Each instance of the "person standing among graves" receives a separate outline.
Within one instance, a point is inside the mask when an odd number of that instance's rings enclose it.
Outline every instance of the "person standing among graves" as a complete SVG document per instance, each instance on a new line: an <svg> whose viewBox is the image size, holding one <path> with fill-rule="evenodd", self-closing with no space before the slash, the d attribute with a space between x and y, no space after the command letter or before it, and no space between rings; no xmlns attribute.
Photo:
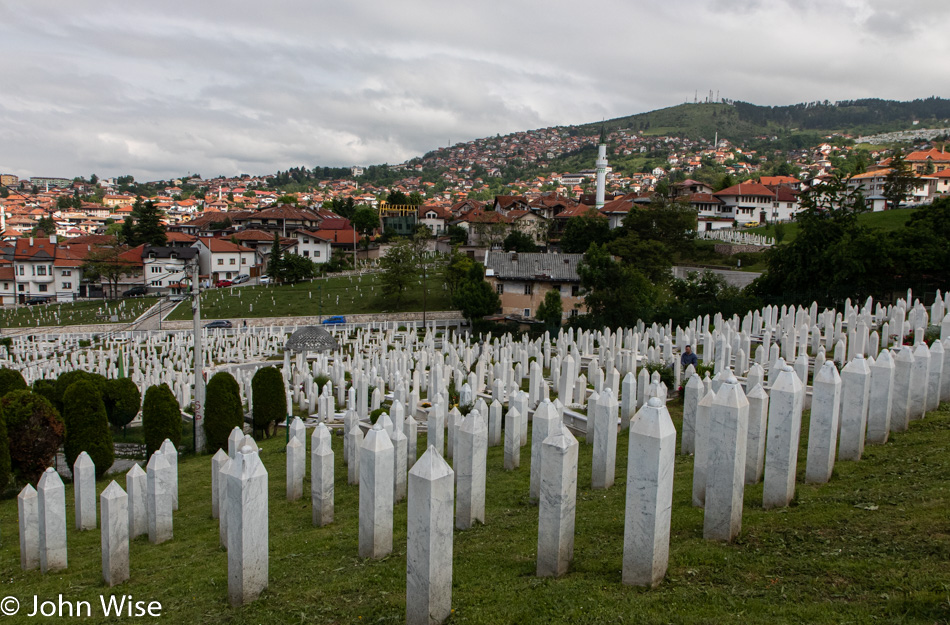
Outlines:
<svg viewBox="0 0 950 625"><path fill-rule="evenodd" d="M684 349L683 353L681 357L681 365L684 369L692 364L695 368L698 364L698 359L696 354L692 352L691 347L688 343Z"/></svg>

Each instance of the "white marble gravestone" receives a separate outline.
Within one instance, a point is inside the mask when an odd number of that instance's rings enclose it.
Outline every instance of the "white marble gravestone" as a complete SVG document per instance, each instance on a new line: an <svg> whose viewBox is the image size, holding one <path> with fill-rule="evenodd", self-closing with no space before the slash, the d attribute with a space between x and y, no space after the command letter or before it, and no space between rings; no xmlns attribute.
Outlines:
<svg viewBox="0 0 950 625"><path fill-rule="evenodd" d="M268 585L268 527L268 473L260 459L258 451L246 446L238 450L237 457L228 462L226 478L227 482L228 592L229 601L232 606L240 606L256 599Z"/></svg>
<svg viewBox="0 0 950 625"><path fill-rule="evenodd" d="M451 613L453 544L454 473L434 446L430 446L409 472L408 487L406 566L407 570L406 595L407 625L431 625L443 622Z"/></svg>
<svg viewBox="0 0 950 625"><path fill-rule="evenodd" d="M100 505L102 516L101 539L102 576L107 586L113 586L129 579L129 525L128 496L118 483L113 480L100 496Z"/></svg>
<svg viewBox="0 0 950 625"><path fill-rule="evenodd" d="M562 425L559 432L551 435L542 443L541 460L541 482L539 494L539 520L537 558L537 576L542 577L558 577L566 573L573 558L574 533L576 506L577 472L579 444L567 428Z"/></svg>
<svg viewBox="0 0 950 625"><path fill-rule="evenodd" d="M654 397L637 413L630 426L626 493L622 582L628 585L655 587L665 576L668 564L675 452L676 448L676 432L668 411L661 399Z"/></svg>

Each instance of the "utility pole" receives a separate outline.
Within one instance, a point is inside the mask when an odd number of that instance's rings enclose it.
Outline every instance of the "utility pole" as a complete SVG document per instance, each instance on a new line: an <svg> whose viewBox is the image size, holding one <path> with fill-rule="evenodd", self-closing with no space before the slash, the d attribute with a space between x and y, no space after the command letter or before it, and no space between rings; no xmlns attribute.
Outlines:
<svg viewBox="0 0 950 625"><path fill-rule="evenodd" d="M193 331L194 347L194 393L193 406L194 410L193 429L194 453L203 453L205 449L205 435L203 427L204 402L205 396L203 373L203 356L200 311L200 263L196 257L193 269L193 309L194 327Z"/></svg>

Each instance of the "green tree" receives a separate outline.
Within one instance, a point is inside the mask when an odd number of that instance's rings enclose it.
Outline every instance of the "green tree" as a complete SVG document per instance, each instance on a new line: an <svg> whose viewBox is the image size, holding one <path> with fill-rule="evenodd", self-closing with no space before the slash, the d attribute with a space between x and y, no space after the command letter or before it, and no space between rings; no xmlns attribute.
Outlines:
<svg viewBox="0 0 950 625"><path fill-rule="evenodd" d="M393 300L396 310L401 306L407 291L417 275L418 263L417 251L411 240L404 239L394 243L380 260L380 265L383 271L381 275L381 282L382 294L385 298Z"/></svg>
<svg viewBox="0 0 950 625"><path fill-rule="evenodd" d="M456 225L451 225L446 228L446 233L449 237L449 240L452 245L466 245L468 241L468 230L462 226Z"/></svg>
<svg viewBox="0 0 950 625"><path fill-rule="evenodd" d="M46 468L53 465L56 453L64 438L65 427L52 403L42 395L26 390L17 390L4 395L0 402L6 425L6 435L9 439L9 453L11 467L15 474L26 481L35 485ZM0 449L0 473L2 470L2 449ZM0 447L2 447L2 437L0 437Z"/></svg>
<svg viewBox="0 0 950 625"><path fill-rule="evenodd" d="M268 275L275 281L280 278L282 270L282 250L280 240L278 234L275 232L268 263Z"/></svg>
<svg viewBox="0 0 950 625"><path fill-rule="evenodd" d="M501 306L500 298L490 284L484 280L484 268L481 264L473 263L466 278L459 284L453 299L453 303L463 314L466 318L472 321L497 312Z"/></svg>
<svg viewBox="0 0 950 625"><path fill-rule="evenodd" d="M394 205L409 205L410 203L409 197L404 193L398 190L394 190L389 193L386 200L387 204Z"/></svg>
<svg viewBox="0 0 950 625"><path fill-rule="evenodd" d="M899 208L916 186L917 179L910 167L906 162L903 153L899 150L891 157L890 170L886 175L882 194L887 202L888 208L893 209Z"/></svg>
<svg viewBox="0 0 950 625"><path fill-rule="evenodd" d="M369 236L376 229L380 226L379 212L369 206L361 205L354 211L351 221L356 230L365 236Z"/></svg>
<svg viewBox="0 0 950 625"><path fill-rule="evenodd" d="M415 206L421 206L424 202L424 197L417 191L412 191L408 197L408 203Z"/></svg>
<svg viewBox="0 0 950 625"><path fill-rule="evenodd" d="M131 378L118 378L107 380L105 386L104 401L109 422L116 428L122 428L132 421L139 412L141 403L141 394L137 386Z"/></svg>
<svg viewBox="0 0 950 625"><path fill-rule="evenodd" d="M120 240L125 244L131 247L137 246L135 227L133 218L130 216L126 216L123 221L121 228Z"/></svg>
<svg viewBox="0 0 950 625"><path fill-rule="evenodd" d="M255 431L261 431L267 437L273 435L278 424L286 420L288 409L284 387L283 377L278 369L274 367L263 367L256 372L252 379L252 414Z"/></svg>
<svg viewBox="0 0 950 625"><path fill-rule="evenodd" d="M667 246L671 252L690 242L693 238L696 226L696 211L690 207L688 203L677 201L653 200L647 209L635 208L629 211L622 223L622 233L635 233L642 240L651 240L660 242Z"/></svg>
<svg viewBox="0 0 950 625"><path fill-rule="evenodd" d="M146 454L148 458L160 448L166 438L171 440L177 449L181 442L182 432L182 421L180 407L173 393L166 383L150 386L146 391L142 409L142 428L146 446Z"/></svg>
<svg viewBox="0 0 950 625"><path fill-rule="evenodd" d="M562 302L559 289L552 289L546 293L542 302L538 307L535 316L536 319L543 321L548 328L555 331L561 324L563 312Z"/></svg>
<svg viewBox="0 0 950 625"><path fill-rule="evenodd" d="M611 237L608 220L591 208L585 215L568 218L561 240L561 249L566 253L585 253L592 244L605 244Z"/></svg>
<svg viewBox="0 0 950 625"><path fill-rule="evenodd" d="M59 413L64 416L66 410L65 405L65 394L67 389L74 383L80 380L87 380L93 382L96 386L101 396L105 394L106 378L98 374L82 370L71 370L60 374L55 383L55 394L53 403Z"/></svg>
<svg viewBox="0 0 950 625"><path fill-rule="evenodd" d="M51 217L47 216L40 219L34 227L31 233L31 236L40 237L47 237L55 235L57 229L56 224Z"/></svg>
<svg viewBox="0 0 950 625"><path fill-rule="evenodd" d="M529 235L517 229L513 229L504 240L503 245L503 249L507 252L511 252L530 253L537 252L538 249L534 242L534 239Z"/></svg>
<svg viewBox="0 0 950 625"><path fill-rule="evenodd" d="M54 408L54 410L57 404L56 385L56 380L44 379L38 379L33 382L32 389L33 392L47 399ZM57 411L57 417L59 414L57 409Z"/></svg>
<svg viewBox="0 0 950 625"><path fill-rule="evenodd" d="M444 280L450 299L454 299L460 285L467 277L473 266L476 262L467 255L460 252L458 245L455 245L446 262L444 273Z"/></svg>
<svg viewBox="0 0 950 625"><path fill-rule="evenodd" d="M22 390L28 387L22 375L19 371L5 367L0 368L0 398L10 392L16 390Z"/></svg>
<svg viewBox="0 0 950 625"><path fill-rule="evenodd" d="M71 468L81 452L87 452L95 465L97 478L102 477L114 462L114 451L112 437L99 385L88 379L80 379L67 388L63 398L65 430L64 452L67 464Z"/></svg>
<svg viewBox="0 0 950 625"><path fill-rule="evenodd" d="M286 253L281 260L281 266L279 274L282 282L291 284L310 279L316 275L317 267L315 263L309 259L300 255L291 253Z"/></svg>
<svg viewBox="0 0 950 625"><path fill-rule="evenodd" d="M767 271L750 286L752 293L765 299L765 303L787 302L806 305L814 300L825 305L844 301L847 297L863 299L870 295L883 295L888 292L893 271L893 258L889 239L879 236L858 221L858 215L867 210L860 193L849 191L844 181L837 176L832 180L802 193L800 197L801 211L795 216L799 226L798 235L790 242L772 248L766 253Z"/></svg>
<svg viewBox="0 0 950 625"><path fill-rule="evenodd" d="M203 427L205 431L208 449L227 449L229 436L234 427L243 428L244 418L244 411L240 396L240 389L238 383L230 373L222 371L215 374L208 383L206 387L206 408Z"/></svg>
<svg viewBox="0 0 950 625"><path fill-rule="evenodd" d="M135 235L136 245L141 244L145 244L153 246L164 246L167 242L167 236L165 228L161 221L162 214L158 207L150 200L141 204L140 199L135 202L138 207L138 212L133 206L133 212L137 212L137 221L135 228Z"/></svg>
<svg viewBox="0 0 950 625"><path fill-rule="evenodd" d="M590 316L588 320L594 327L608 326L614 328L635 324L637 319L649 320L653 318L654 312L661 303L661 291L642 273L632 266L619 263L610 255L605 246L594 243L588 250L578 268L581 284L585 291L585 302Z"/></svg>
<svg viewBox="0 0 950 625"><path fill-rule="evenodd" d="M87 254L81 268L83 278L93 281L100 281L109 287L112 297L118 297L118 287L120 280L124 277L130 277L136 275L141 269L133 262L122 258L123 249L114 245L97 248Z"/></svg>

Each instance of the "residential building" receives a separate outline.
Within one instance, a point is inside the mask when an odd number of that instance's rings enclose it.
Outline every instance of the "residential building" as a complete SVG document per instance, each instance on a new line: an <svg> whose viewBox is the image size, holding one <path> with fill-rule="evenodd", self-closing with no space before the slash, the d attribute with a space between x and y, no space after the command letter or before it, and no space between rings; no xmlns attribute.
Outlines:
<svg viewBox="0 0 950 625"><path fill-rule="evenodd" d="M561 298L564 319L587 312L581 292L580 278L577 272L577 266L584 254L526 253L488 251L485 258L486 279L498 293L501 301L502 314L534 317L547 292L553 290L557 291Z"/></svg>
<svg viewBox="0 0 950 625"><path fill-rule="evenodd" d="M331 239L312 231L302 230L296 230L291 235L294 241L287 251L307 258L316 263L325 263L329 261L332 254Z"/></svg>
<svg viewBox="0 0 950 625"><path fill-rule="evenodd" d="M255 251L251 248L240 245L227 240L209 237L199 237L195 246L200 252L200 274L207 277L212 283L222 280L230 280L242 273L250 273L250 269L255 263Z"/></svg>

